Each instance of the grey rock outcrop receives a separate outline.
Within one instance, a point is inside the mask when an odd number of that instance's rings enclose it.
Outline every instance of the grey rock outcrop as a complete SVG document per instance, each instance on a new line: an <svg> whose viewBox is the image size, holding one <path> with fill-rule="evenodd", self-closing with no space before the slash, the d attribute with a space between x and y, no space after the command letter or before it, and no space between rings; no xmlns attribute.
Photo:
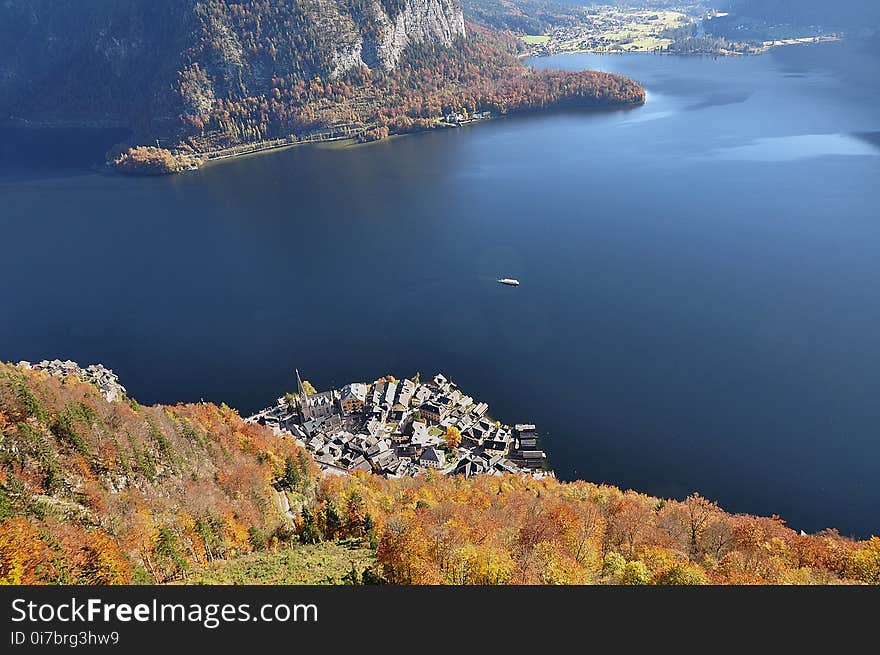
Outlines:
<svg viewBox="0 0 880 655"><path fill-rule="evenodd" d="M465 35L464 19L460 4L454 0L406 0L399 13L388 15L377 44L378 59L385 69L392 69L396 67L405 48L410 44L429 42L444 46L451 46L456 39Z"/></svg>

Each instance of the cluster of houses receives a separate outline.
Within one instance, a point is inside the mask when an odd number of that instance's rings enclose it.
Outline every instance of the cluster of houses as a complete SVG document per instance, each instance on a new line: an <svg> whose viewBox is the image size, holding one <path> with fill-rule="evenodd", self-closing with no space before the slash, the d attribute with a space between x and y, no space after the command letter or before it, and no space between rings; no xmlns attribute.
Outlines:
<svg viewBox="0 0 880 655"><path fill-rule="evenodd" d="M44 371L56 377L75 376L81 380L95 385L106 400L113 402L123 399L126 394L126 388L120 384L117 376L109 369L99 364L93 364L83 368L75 362L68 360L63 361L57 359L53 360L44 360L35 364L23 360L17 364L20 368Z"/></svg>
<svg viewBox="0 0 880 655"><path fill-rule="evenodd" d="M491 118L491 112L488 111L476 112L472 114L468 114L465 109L460 112L451 112L443 116L443 121L450 125L460 125L483 120L487 120Z"/></svg>
<svg viewBox="0 0 880 655"><path fill-rule="evenodd" d="M309 450L326 473L346 474L352 471L366 471L390 477L414 476L426 469L434 469L446 474L464 475L518 473L536 477L553 476L533 424L504 425L490 418L487 405L465 394L441 373L424 383L418 378L398 380L389 376L370 383L356 382L345 385L342 389L310 394L297 371L297 393L279 398L276 404L244 420L269 426L279 435L295 439Z"/></svg>

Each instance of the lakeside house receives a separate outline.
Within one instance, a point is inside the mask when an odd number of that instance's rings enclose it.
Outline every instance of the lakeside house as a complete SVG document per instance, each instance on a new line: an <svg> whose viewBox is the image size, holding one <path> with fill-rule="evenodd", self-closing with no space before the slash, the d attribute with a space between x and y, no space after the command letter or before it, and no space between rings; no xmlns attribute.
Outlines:
<svg viewBox="0 0 880 655"><path fill-rule="evenodd" d="M340 406L344 414L351 414L363 411L365 406L367 393L367 386L363 383L351 383L343 387L340 396Z"/></svg>
<svg viewBox="0 0 880 655"><path fill-rule="evenodd" d="M445 464L445 455L442 451L432 446L424 448L421 455L419 457L419 464L424 467L428 468L441 469Z"/></svg>
<svg viewBox="0 0 880 655"><path fill-rule="evenodd" d="M421 418L426 421L434 423L440 423L442 416L440 407L434 402L426 402L419 406L418 410Z"/></svg>

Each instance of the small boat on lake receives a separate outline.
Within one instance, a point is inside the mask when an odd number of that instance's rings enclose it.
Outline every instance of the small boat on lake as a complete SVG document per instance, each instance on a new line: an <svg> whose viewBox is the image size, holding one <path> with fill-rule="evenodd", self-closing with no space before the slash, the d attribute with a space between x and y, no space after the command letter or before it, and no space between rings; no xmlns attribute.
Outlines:
<svg viewBox="0 0 880 655"><path fill-rule="evenodd" d="M519 280L510 278L502 278L497 280L499 283L510 286L519 286L520 284Z"/></svg>

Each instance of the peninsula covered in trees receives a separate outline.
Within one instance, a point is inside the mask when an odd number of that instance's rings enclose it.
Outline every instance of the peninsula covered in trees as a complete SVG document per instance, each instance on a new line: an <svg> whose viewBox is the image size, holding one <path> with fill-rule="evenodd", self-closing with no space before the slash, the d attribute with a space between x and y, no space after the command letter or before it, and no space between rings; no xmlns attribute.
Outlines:
<svg viewBox="0 0 880 655"><path fill-rule="evenodd" d="M341 78L303 80L290 75L272 79L271 102L250 98L220 101L203 115L183 117L194 132L180 143L181 151L206 152L254 140L266 140L293 135L293 142L340 134L353 135L363 141L440 127L444 116L458 112L503 114L560 107L599 107L643 103L646 97L640 84L622 76L595 71L539 71L523 65L515 55L517 46L515 39L478 26L471 26L467 37L461 37L450 47L411 46L396 69L388 71L360 67ZM190 92L185 83L181 92Z"/></svg>
<svg viewBox="0 0 880 655"><path fill-rule="evenodd" d="M109 161L124 173L164 173L190 168L204 159L290 144L346 137L365 141L444 125L443 116L489 112L494 115L564 106L597 107L644 103L645 94L640 84L619 75L595 72L537 71L522 64L516 56L521 44L514 36L484 25L466 23L458 0L403 0L396 2L311 3L306 0L127 0L111 3L82 3L71 0L9 0L0 9L0 118L35 126L87 125L128 126L133 137L110 154Z"/></svg>
<svg viewBox="0 0 880 655"><path fill-rule="evenodd" d="M306 449L266 426L245 422L233 408L206 403L144 407L124 393L109 394L83 372L107 369L51 362L34 367L0 363L0 584L247 583L542 584L880 584L880 537L859 541L829 530L809 535L790 529L781 519L729 513L696 493L683 500L663 499L606 485L513 473L467 477L428 470L414 477L389 478L361 471L322 473Z"/></svg>

